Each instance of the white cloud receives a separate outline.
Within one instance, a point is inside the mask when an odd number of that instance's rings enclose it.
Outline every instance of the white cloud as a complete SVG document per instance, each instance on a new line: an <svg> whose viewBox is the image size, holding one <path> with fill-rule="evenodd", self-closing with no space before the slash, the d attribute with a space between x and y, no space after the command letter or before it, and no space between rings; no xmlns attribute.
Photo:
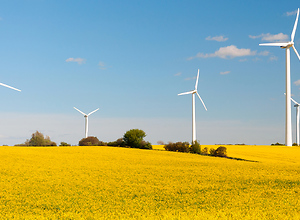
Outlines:
<svg viewBox="0 0 300 220"><path fill-rule="evenodd" d="M278 60L278 57L274 56L272 56L268 59L271 61L274 61Z"/></svg>
<svg viewBox="0 0 300 220"><path fill-rule="evenodd" d="M264 33L256 36L249 35L250 38L253 39L261 38L261 40L271 42L278 42L287 41L288 39L288 35L281 33L273 35L269 33L265 34Z"/></svg>
<svg viewBox="0 0 300 220"><path fill-rule="evenodd" d="M232 46L222 47L220 49L213 53L209 54L198 53L196 56L188 58L188 60L191 60L197 58L203 58L218 57L224 59L231 58L231 59L236 57L251 56L256 55L256 51L251 51L251 49L246 49L242 48L240 49L235 46L236 45L230 45Z"/></svg>
<svg viewBox="0 0 300 220"><path fill-rule="evenodd" d="M287 12L285 14L286 16L290 16L295 15L297 14L297 10L289 12Z"/></svg>
<svg viewBox="0 0 300 220"><path fill-rule="evenodd" d="M299 86L300 84L300 79L296 81L293 83L297 86Z"/></svg>
<svg viewBox="0 0 300 220"><path fill-rule="evenodd" d="M240 59L239 62L245 62L249 59L245 58L244 59Z"/></svg>
<svg viewBox="0 0 300 220"><path fill-rule="evenodd" d="M232 71L223 71L225 72L220 72L221 75L225 75L230 73Z"/></svg>
<svg viewBox="0 0 300 220"><path fill-rule="evenodd" d="M174 75L175 76L179 76L183 73L179 72Z"/></svg>
<svg viewBox="0 0 300 220"><path fill-rule="evenodd" d="M213 37L209 36L205 39L207 40L211 40L221 42L227 41L229 39L224 37L225 36L217 36Z"/></svg>
<svg viewBox="0 0 300 220"><path fill-rule="evenodd" d="M85 63L86 60L82 58L69 58L65 60L67 61L65 62L78 62L76 63L81 64Z"/></svg>

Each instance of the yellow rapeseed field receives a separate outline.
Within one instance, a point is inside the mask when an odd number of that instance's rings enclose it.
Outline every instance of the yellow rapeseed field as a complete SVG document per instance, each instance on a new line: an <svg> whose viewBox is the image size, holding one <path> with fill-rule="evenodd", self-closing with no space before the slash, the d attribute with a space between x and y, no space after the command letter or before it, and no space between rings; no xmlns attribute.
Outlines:
<svg viewBox="0 0 300 220"><path fill-rule="evenodd" d="M183 153L170 152L159 150L147 150L107 147L8 147L2 146L0 150L0 219L174 219L300 219L300 147L242 146L227 146L228 156L242 159L229 159Z"/></svg>

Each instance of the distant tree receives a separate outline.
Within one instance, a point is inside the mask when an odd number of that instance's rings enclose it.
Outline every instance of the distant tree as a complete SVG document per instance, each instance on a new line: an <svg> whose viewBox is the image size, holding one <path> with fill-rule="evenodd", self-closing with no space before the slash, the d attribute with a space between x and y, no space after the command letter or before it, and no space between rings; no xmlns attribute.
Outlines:
<svg viewBox="0 0 300 220"><path fill-rule="evenodd" d="M61 142L59 146L70 146L72 145L65 142Z"/></svg>
<svg viewBox="0 0 300 220"><path fill-rule="evenodd" d="M165 145L165 143L164 142L160 140L161 141L157 141L157 144L160 145Z"/></svg>
<svg viewBox="0 0 300 220"><path fill-rule="evenodd" d="M142 130L138 129L131 129L124 134L123 138L125 145L130 147L133 148L150 149L152 149L152 147L151 143L143 141L144 137L146 137L146 133Z"/></svg>
<svg viewBox="0 0 300 220"><path fill-rule="evenodd" d="M82 138L79 142L79 146L101 146L101 143L97 137L90 136L86 138Z"/></svg>
<svg viewBox="0 0 300 220"><path fill-rule="evenodd" d="M14 146L57 146L55 142L51 141L49 136L44 137L44 136L41 132L37 131L34 133L33 133L30 140L27 139L23 144L18 144Z"/></svg>

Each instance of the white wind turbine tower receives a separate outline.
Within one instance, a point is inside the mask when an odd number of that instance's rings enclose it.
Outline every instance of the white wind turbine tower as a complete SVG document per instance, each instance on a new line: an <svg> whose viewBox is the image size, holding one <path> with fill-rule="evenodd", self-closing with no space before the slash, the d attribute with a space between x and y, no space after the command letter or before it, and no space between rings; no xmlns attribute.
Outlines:
<svg viewBox="0 0 300 220"><path fill-rule="evenodd" d="M293 99L291 97L291 100L295 103L294 107L296 107L296 142L299 147L299 108L300 104Z"/></svg>
<svg viewBox="0 0 300 220"><path fill-rule="evenodd" d="M78 109L74 107L74 109L75 109L80 112L80 113L84 115L85 119L85 138L89 137L88 136L88 116L89 116L95 112L99 110L99 108L93 111L88 114L83 113L83 112Z"/></svg>
<svg viewBox="0 0 300 220"><path fill-rule="evenodd" d="M265 46L280 46L281 48L286 49L286 131L285 142L286 146L292 146L292 134L291 115L291 101L290 103L291 96L291 92L290 71L290 47L292 47L299 59L300 61L300 57L295 47L294 46L294 39L298 21L299 13L299 7L297 13L297 14L293 30L291 36L291 40L290 42L282 43L268 43L260 44L258 45Z"/></svg>
<svg viewBox="0 0 300 220"><path fill-rule="evenodd" d="M196 129L195 112L195 94L197 94L197 95L201 101L206 111L207 111L207 109L202 99L198 93L197 91L199 75L199 68L198 71L195 87L195 88L196 89L191 91L178 94L179 95L193 94L192 95L192 142L193 144L196 140Z"/></svg>

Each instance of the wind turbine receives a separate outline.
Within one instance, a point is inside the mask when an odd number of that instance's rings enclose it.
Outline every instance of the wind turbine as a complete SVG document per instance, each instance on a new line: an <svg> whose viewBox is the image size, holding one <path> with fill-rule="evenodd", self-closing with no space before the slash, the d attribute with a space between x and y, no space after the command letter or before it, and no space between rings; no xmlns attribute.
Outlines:
<svg viewBox="0 0 300 220"><path fill-rule="evenodd" d="M199 68L198 70L197 78L196 80L195 89L188 92L186 92L178 94L179 95L193 94L192 95L192 142L193 144L196 140L196 129L195 112L195 95L196 93L202 103L206 111L207 111L207 109L202 99L198 93L197 91L199 75Z"/></svg>
<svg viewBox="0 0 300 220"><path fill-rule="evenodd" d="M291 40L290 42L282 43L270 43L258 44L261 46L279 46L284 49L286 49L286 131L285 142L286 146L292 146L292 134L291 115L291 101L290 103L291 97L291 92L290 71L290 47L292 47L299 59L300 61L300 57L294 45L294 39L298 21L299 13L299 7L297 13L297 14L293 30L291 36Z"/></svg>
<svg viewBox="0 0 300 220"><path fill-rule="evenodd" d="M84 115L85 119L85 138L89 137L88 136L88 116L99 110L99 108L93 111L88 114L83 113L83 112L78 109L74 107L74 109L75 109L80 112L80 113Z"/></svg>
<svg viewBox="0 0 300 220"><path fill-rule="evenodd" d="M299 108L300 104L293 99L291 97L291 100L295 103L294 107L296 107L296 142L299 147Z"/></svg>
<svg viewBox="0 0 300 220"><path fill-rule="evenodd" d="M291 97L291 102L292 100L295 104L294 107L296 107L296 142L299 147L299 108L300 104L297 102L292 98ZM284 93L285 95L287 94L285 93Z"/></svg>
<svg viewBox="0 0 300 220"><path fill-rule="evenodd" d="M21 92L21 90L15 88L2 83L0 83L0 85L14 90Z"/></svg>

